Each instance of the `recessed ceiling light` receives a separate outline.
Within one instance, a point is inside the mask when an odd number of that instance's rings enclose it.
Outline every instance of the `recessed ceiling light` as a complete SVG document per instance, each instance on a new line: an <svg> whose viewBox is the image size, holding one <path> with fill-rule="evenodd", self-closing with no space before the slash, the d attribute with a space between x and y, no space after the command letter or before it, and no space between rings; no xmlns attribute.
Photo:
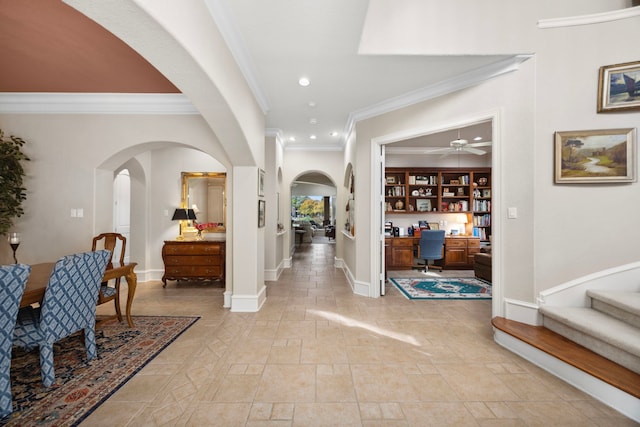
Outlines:
<svg viewBox="0 0 640 427"><path fill-rule="evenodd" d="M310 139L315 140L317 138L315 134L311 134L313 135L310 135Z"/></svg>
<svg viewBox="0 0 640 427"><path fill-rule="evenodd" d="M297 139L295 137L291 136L289 139L289 141L293 142Z"/></svg>
<svg viewBox="0 0 640 427"><path fill-rule="evenodd" d="M475 141L479 141L483 139L482 137L478 136L473 139Z"/></svg>
<svg viewBox="0 0 640 427"><path fill-rule="evenodd" d="M315 118L310 118L309 121L309 123L313 125L317 124L317 119Z"/></svg>
<svg viewBox="0 0 640 427"><path fill-rule="evenodd" d="M310 80L306 77L301 77L298 82L300 86L305 87L309 86L310 84Z"/></svg>
<svg viewBox="0 0 640 427"><path fill-rule="evenodd" d="M315 108L317 106L316 102L312 101L310 101L309 100L308 105L311 108Z"/></svg>
<svg viewBox="0 0 640 427"><path fill-rule="evenodd" d="M329 135L333 137L337 136L338 134L338 132L336 131L334 131L329 134Z"/></svg>

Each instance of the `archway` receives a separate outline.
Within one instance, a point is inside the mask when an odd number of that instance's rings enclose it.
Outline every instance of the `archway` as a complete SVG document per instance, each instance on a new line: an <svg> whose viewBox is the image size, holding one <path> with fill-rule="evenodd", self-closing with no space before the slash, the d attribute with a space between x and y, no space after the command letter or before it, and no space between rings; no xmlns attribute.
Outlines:
<svg viewBox="0 0 640 427"><path fill-rule="evenodd" d="M301 243L312 243L316 237L327 237L321 241L329 241L330 236L325 236L325 228L335 225L335 211L337 187L331 178L322 172L308 171L299 175L291 184L291 202L290 207L292 226L298 231L296 242ZM301 228L306 233L300 233Z"/></svg>

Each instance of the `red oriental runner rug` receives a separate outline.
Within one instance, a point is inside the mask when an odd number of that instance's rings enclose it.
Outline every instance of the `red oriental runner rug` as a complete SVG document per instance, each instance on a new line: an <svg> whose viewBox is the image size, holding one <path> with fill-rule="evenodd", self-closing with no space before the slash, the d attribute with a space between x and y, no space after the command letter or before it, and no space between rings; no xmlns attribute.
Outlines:
<svg viewBox="0 0 640 427"><path fill-rule="evenodd" d="M91 361L86 361L86 351L79 332L54 344L54 357L56 381L52 387L46 388L42 386L38 348L28 352L17 348L13 348L11 371L11 378L14 412L0 421L0 425L9 426L76 426L179 336L197 321L199 317L133 316L135 328L129 328L126 324L111 320L100 323L96 333L98 357Z"/></svg>

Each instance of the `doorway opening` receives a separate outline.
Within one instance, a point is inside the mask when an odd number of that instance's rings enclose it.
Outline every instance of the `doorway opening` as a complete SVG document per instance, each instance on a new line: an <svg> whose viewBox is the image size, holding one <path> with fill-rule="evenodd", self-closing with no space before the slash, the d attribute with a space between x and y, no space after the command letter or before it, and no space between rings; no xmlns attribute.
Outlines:
<svg viewBox="0 0 640 427"><path fill-rule="evenodd" d="M335 240L335 205L337 189L332 180L322 172L305 172L291 183L291 215L292 227L296 233L296 244L311 243L330 243Z"/></svg>
<svg viewBox="0 0 640 427"><path fill-rule="evenodd" d="M113 228L114 232L121 234L127 239L127 247L125 247L125 262L130 263L130 257L128 248L130 245L130 225L131 183L129 169L122 169L116 176L113 183ZM113 259L118 259L120 255L120 247L117 246L113 255Z"/></svg>
<svg viewBox="0 0 640 427"><path fill-rule="evenodd" d="M424 214L429 218L418 218L418 212L399 212L388 214L386 210L386 191L385 168L390 167L424 168L424 167L467 168L482 167L491 168L489 180L491 184L491 203L489 228L482 227L490 233L483 235L486 244L493 246L490 252L495 253L500 242L499 232L500 212L499 128L499 113L495 112L446 123L375 138L371 141L378 145L373 158L372 177L380 201L376 205L376 212L372 216L373 241L379 242L372 254L372 277L378 277L379 285L371 288L372 296L384 295L387 280L385 240L385 220L389 220L390 214L405 229L417 222L442 214L453 215L442 207L440 194L437 199L436 213ZM483 153L474 153L472 149L464 152L455 149L454 140L467 139L470 143L476 136L469 134L460 139L458 132L464 132L479 127L486 128L485 134L481 134L482 140L492 142L479 148ZM502 298L502 291L499 274L494 274L500 270L498 262L494 256L491 267L492 273L492 310L495 316L503 310L499 309ZM464 224L471 233L482 228ZM446 217L438 218L437 224L444 220L446 228ZM473 208L470 208L468 217L474 217ZM474 270L470 268L469 272L474 276Z"/></svg>

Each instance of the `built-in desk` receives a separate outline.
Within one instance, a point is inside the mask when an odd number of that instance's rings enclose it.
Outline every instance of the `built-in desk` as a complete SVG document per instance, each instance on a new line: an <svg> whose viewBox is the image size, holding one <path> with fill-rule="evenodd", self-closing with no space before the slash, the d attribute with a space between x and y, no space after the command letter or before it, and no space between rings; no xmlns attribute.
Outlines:
<svg viewBox="0 0 640 427"><path fill-rule="evenodd" d="M435 264L441 266L445 269L472 269L473 265L474 255L480 251L480 240L478 237L466 236L447 236L445 238L443 259L434 261ZM414 261L414 257L419 258L419 236L405 236L401 237L385 237L385 262L387 270L406 270L415 267Z"/></svg>

